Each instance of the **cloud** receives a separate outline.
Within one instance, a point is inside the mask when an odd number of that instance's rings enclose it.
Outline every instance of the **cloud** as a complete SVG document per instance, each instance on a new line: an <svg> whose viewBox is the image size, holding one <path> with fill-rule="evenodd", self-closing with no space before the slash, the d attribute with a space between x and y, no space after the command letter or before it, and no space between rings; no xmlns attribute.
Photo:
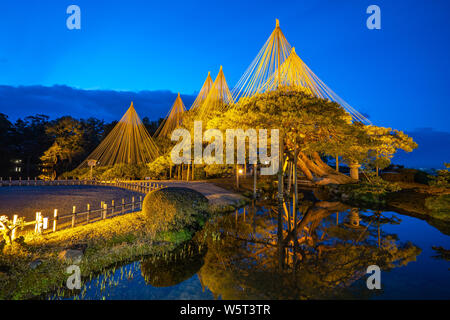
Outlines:
<svg viewBox="0 0 450 320"><path fill-rule="evenodd" d="M50 87L37 85L35 86L21 86L17 87L9 86L0 86L0 113L7 114L11 122L30 115L41 114L49 115L52 119L66 115L70 115L76 118L85 118L94 117L108 121L119 120L133 100L136 109L141 118L148 116L152 120L156 120L161 117L165 117L176 98L177 94L167 90L159 91L142 91L138 92L105 90L86 90L78 89L62 85L57 85ZM196 96L182 94L181 96L187 109L190 107Z"/></svg>
<svg viewBox="0 0 450 320"><path fill-rule="evenodd" d="M156 120L166 115L176 98L177 94L167 90L163 91L142 91L138 92L105 90L83 90L61 85L57 85L50 87L38 86L0 86L0 113L7 114L11 122L30 115L41 114L49 115L52 119L66 115L70 115L76 118L85 118L94 117L108 121L119 120L133 100L136 109L141 118L148 116L151 120ZM393 159L393 163L402 164L408 167L423 168L443 168L443 162L450 162L450 132L435 131L431 128L421 128L406 132L418 143L419 147L411 153L399 151ZM181 95L186 108L190 107L196 96L192 95Z"/></svg>
<svg viewBox="0 0 450 320"><path fill-rule="evenodd" d="M393 163L402 164L408 167L419 168L433 168L437 169L444 168L444 162L450 162L450 132L435 131L433 128L420 128L413 131L405 132L411 136L418 145L418 148L409 153L399 151L393 159Z"/></svg>

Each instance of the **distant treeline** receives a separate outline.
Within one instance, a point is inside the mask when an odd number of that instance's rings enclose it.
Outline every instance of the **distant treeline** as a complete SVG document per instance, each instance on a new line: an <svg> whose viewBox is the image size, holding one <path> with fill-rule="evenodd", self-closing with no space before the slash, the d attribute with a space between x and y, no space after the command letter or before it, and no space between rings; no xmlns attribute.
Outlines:
<svg viewBox="0 0 450 320"><path fill-rule="evenodd" d="M94 118L82 119L76 119L69 116L65 116L52 120L46 115L39 114L19 119L14 123L9 120L7 115L0 113L0 176L4 179L23 177L21 179L33 178L39 176L45 163L55 161L57 175L73 169L90 154L106 135L110 132L117 122L106 123L102 120ZM163 119L152 121L146 116L142 120L151 136L155 132Z"/></svg>

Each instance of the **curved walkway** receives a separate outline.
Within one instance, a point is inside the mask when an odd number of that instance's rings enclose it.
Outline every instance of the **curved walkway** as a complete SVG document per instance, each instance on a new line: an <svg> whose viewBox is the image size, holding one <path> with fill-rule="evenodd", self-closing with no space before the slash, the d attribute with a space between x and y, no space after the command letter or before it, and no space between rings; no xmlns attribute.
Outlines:
<svg viewBox="0 0 450 320"><path fill-rule="evenodd" d="M162 184L168 187L183 187L192 189L201 193L210 201L211 205L220 207L225 206L233 205L234 206L241 204L246 198L239 194L232 192L208 182L204 181L194 181L188 182L184 181L164 180L159 180L155 181Z"/></svg>

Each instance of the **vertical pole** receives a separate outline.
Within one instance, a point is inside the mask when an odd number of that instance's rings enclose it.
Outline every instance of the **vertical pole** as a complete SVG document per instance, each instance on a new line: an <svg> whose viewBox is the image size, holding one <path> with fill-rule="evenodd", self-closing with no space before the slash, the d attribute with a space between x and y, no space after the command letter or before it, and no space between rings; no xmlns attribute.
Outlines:
<svg viewBox="0 0 450 320"><path fill-rule="evenodd" d="M53 232L56 232L57 225L58 215L58 209L54 209L54 213L53 226Z"/></svg>
<svg viewBox="0 0 450 320"><path fill-rule="evenodd" d="M125 202L123 197L122 200L122 205L121 214L124 214L125 212Z"/></svg>
<svg viewBox="0 0 450 320"><path fill-rule="evenodd" d="M11 237L11 241L14 241L16 233L16 227L15 227L17 223L18 217L18 215L14 215L13 218L13 228Z"/></svg>
<svg viewBox="0 0 450 320"><path fill-rule="evenodd" d="M104 219L106 219L107 215L107 203L104 203L103 218Z"/></svg>
<svg viewBox="0 0 450 320"><path fill-rule="evenodd" d="M72 229L75 225L76 213L75 214L76 210L76 206L73 206L72 217Z"/></svg>
<svg viewBox="0 0 450 320"><path fill-rule="evenodd" d="M134 212L135 206L135 198L133 195L132 200L132 212Z"/></svg>
<svg viewBox="0 0 450 320"><path fill-rule="evenodd" d="M279 156L278 181L278 195L279 203L283 204L282 203L283 201L284 185L283 176L283 172L284 158L283 160L284 154L284 147L283 143L284 143L283 139L284 139L283 135L281 135L280 140Z"/></svg>
<svg viewBox="0 0 450 320"><path fill-rule="evenodd" d="M140 206L140 210L142 210L142 197L141 195L139 200Z"/></svg>
<svg viewBox="0 0 450 320"><path fill-rule="evenodd" d="M298 190L297 171L297 166L298 150L296 141L295 140L294 155L293 169L294 181L294 201L293 205L294 223L294 229L296 233L297 220L298 200Z"/></svg>
<svg viewBox="0 0 450 320"><path fill-rule="evenodd" d="M38 230L39 216L39 212L36 212L35 217L35 232L36 234Z"/></svg>
<svg viewBox="0 0 450 320"><path fill-rule="evenodd" d="M256 199L257 189L256 187L257 183L257 163L255 163L253 167L254 173L254 178L253 195L254 199Z"/></svg>
<svg viewBox="0 0 450 320"><path fill-rule="evenodd" d="M277 50L278 56L277 73L278 78L277 87L278 88L280 84L280 49L281 45L280 42L279 27L279 23L277 18L276 23L277 34L276 32L278 43L277 42L278 47Z"/></svg>
<svg viewBox="0 0 450 320"><path fill-rule="evenodd" d="M42 216L41 212L38 212L38 233L41 233L42 231Z"/></svg>
<svg viewBox="0 0 450 320"><path fill-rule="evenodd" d="M194 161L192 161L192 180L193 182L195 178L194 173Z"/></svg>
<svg viewBox="0 0 450 320"><path fill-rule="evenodd" d="M112 205L111 212L112 216L114 214L115 202L116 201L112 200Z"/></svg>
<svg viewBox="0 0 450 320"><path fill-rule="evenodd" d="M86 222L89 223L90 217L90 204L87 204L87 215Z"/></svg>
<svg viewBox="0 0 450 320"><path fill-rule="evenodd" d="M284 137L281 133L280 142L279 155L278 182L278 216L277 218L278 222L277 235L278 240L279 260L279 266L280 270L283 269L284 253L282 240L283 238L283 226L281 221L282 215L282 211L284 210L283 203L284 199L283 190L283 163L284 165L283 158L284 153L283 146L283 141Z"/></svg>
<svg viewBox="0 0 450 320"><path fill-rule="evenodd" d="M186 181L189 182L190 174L190 165L188 162L187 167L187 174Z"/></svg>
<svg viewBox="0 0 450 320"><path fill-rule="evenodd" d="M236 181L236 187L238 191L239 189L239 171L238 164L235 165Z"/></svg>

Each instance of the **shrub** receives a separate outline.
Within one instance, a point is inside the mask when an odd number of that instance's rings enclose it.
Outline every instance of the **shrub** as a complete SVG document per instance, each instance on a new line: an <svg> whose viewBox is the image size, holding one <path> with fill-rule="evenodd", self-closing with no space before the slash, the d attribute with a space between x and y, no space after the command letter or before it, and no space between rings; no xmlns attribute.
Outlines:
<svg viewBox="0 0 450 320"><path fill-rule="evenodd" d="M148 193L144 200L142 209L147 219L149 231L155 234L163 232L176 232L184 230L194 231L202 225L206 219L208 212L208 199L200 193L191 189L175 187L169 187Z"/></svg>
<svg viewBox="0 0 450 320"><path fill-rule="evenodd" d="M117 164L103 172L100 177L103 180L110 180L119 179L132 180L141 179L145 177L146 165L128 164Z"/></svg>
<svg viewBox="0 0 450 320"><path fill-rule="evenodd" d="M338 192L341 196L342 200L345 201L356 202L366 204L381 204L385 202L384 196L391 192L396 192L401 190L401 187L394 183L389 182L376 175L374 172L365 172L362 176L362 180L358 183L343 185L338 186Z"/></svg>
<svg viewBox="0 0 450 320"><path fill-rule="evenodd" d="M228 165L212 164L210 165L206 165L204 168L205 173L207 178L217 178L229 176L233 174L233 170L234 170L233 166Z"/></svg>
<svg viewBox="0 0 450 320"><path fill-rule="evenodd" d="M378 176L373 172L364 172L362 181L358 184L358 188L355 189L355 193L361 193L359 194L368 193L380 195L384 195L389 192L396 192L401 190L401 188L398 184L387 181Z"/></svg>
<svg viewBox="0 0 450 320"><path fill-rule="evenodd" d="M407 169L401 168L394 172L385 172L381 174L381 176L384 180L392 182L407 182L411 183L415 182L425 184L427 184L429 179L428 178L428 174L425 172L420 170L414 169Z"/></svg>
<svg viewBox="0 0 450 320"><path fill-rule="evenodd" d="M170 156L160 156L151 163L147 165L146 176L150 177L152 179L164 179L168 177L171 163Z"/></svg>
<svg viewBox="0 0 450 320"><path fill-rule="evenodd" d="M443 169L445 170L438 170L436 176L429 176L430 180L430 185L438 187L450 188L450 171L447 169ZM450 163L445 163L446 168L449 168L450 168Z"/></svg>

